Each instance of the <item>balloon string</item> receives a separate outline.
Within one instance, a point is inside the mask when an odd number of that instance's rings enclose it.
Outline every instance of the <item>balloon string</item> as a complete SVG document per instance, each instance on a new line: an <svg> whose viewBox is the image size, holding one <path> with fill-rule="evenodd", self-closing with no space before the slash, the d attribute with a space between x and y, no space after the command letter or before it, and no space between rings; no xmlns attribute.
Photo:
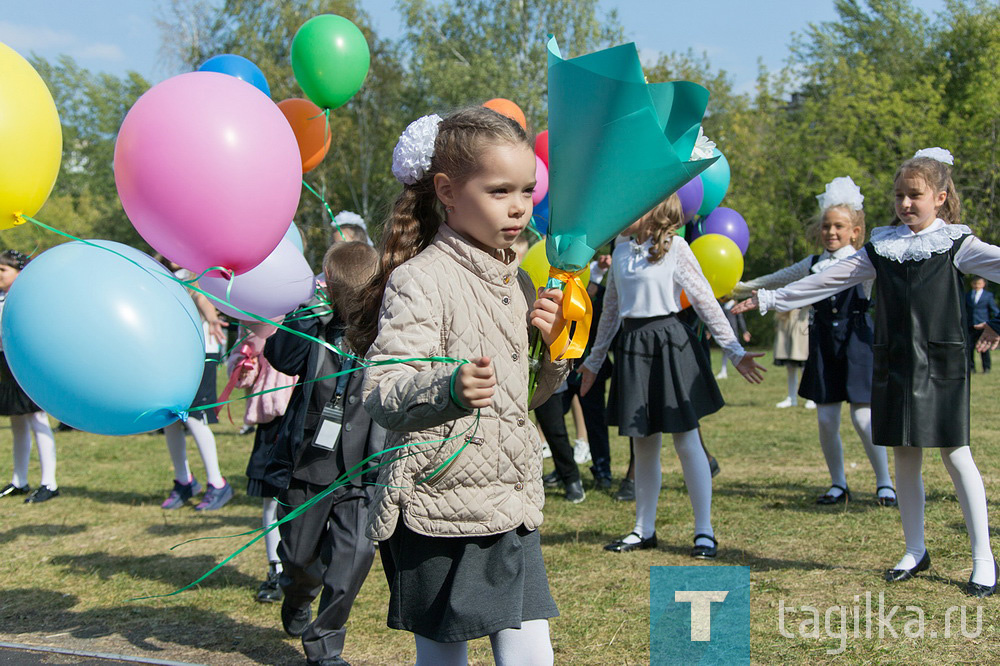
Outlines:
<svg viewBox="0 0 1000 666"><path fill-rule="evenodd" d="M364 468L367 463L382 457L387 453L413 447L447 442L461 437L472 430L461 447L436 470L419 483L423 483L436 474L461 453L478 431L481 413L477 410L475 419L470 426L457 435L441 440L402 444L370 455L346 472L323 491L290 512L283 518L263 527L239 534L215 537L198 537L173 546L171 550L191 542L206 539L230 538L249 535L260 532L246 543L214 566L193 582L171 593L130 598L126 601L135 601L175 596L192 588L201 583L267 534L283 524L296 518L336 490L357 477L401 459L423 452L418 450L380 462L370 468Z"/></svg>
<svg viewBox="0 0 1000 666"><path fill-rule="evenodd" d="M331 219L331 223L335 226L339 235L346 240L341 228L334 215L331 208L324 198L303 179L303 185L313 194L317 197L324 207Z"/></svg>
<svg viewBox="0 0 1000 666"><path fill-rule="evenodd" d="M535 218L532 216L527 226L527 229L536 236L537 240L540 241L544 239L544 236L538 230L534 222Z"/></svg>

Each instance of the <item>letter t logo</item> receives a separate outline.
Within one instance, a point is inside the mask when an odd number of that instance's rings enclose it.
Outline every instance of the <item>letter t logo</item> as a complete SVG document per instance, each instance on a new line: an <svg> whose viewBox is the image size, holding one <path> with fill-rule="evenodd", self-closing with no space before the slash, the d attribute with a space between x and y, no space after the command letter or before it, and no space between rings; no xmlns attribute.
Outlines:
<svg viewBox="0 0 1000 666"><path fill-rule="evenodd" d="M675 602L691 602L691 641L711 641L711 617L710 606L712 602L723 602L728 595L728 591L686 591L676 590L675 595Z"/></svg>

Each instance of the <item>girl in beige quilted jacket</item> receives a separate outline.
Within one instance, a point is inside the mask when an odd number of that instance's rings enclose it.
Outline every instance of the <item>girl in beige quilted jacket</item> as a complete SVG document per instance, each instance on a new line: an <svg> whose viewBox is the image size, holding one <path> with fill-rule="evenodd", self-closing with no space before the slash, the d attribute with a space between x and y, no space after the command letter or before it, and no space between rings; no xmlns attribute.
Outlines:
<svg viewBox="0 0 1000 666"><path fill-rule="evenodd" d="M405 185L383 230L381 266L355 316L354 344L372 362L398 361L366 369L365 405L375 421L390 431L382 467L370 513L369 536L378 541L390 589L389 626L415 633L417 664L466 664L466 640L489 635L497 664L552 664L553 658L547 619L558 614L549 591L537 529L542 519L541 447L528 411L547 398L568 372L568 364L543 360L538 388L528 405L529 327L536 327L549 344L560 316L561 291L551 290L538 297L511 247L531 218L536 166L530 138L518 123L486 108L461 109L445 119L429 115L410 124L394 151L393 173ZM447 357L470 361L456 367Z"/></svg>

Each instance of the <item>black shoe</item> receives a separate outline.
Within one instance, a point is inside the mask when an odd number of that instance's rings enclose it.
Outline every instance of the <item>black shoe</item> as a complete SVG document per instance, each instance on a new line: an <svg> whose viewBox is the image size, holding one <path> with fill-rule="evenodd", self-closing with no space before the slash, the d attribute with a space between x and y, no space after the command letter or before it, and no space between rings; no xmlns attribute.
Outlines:
<svg viewBox="0 0 1000 666"><path fill-rule="evenodd" d="M565 497L567 501L576 504L583 502L586 496L580 480L579 479L566 485Z"/></svg>
<svg viewBox="0 0 1000 666"><path fill-rule="evenodd" d="M55 497L58 497L60 494L58 489L53 490L45 486L40 486L29 495L24 501L24 503L38 503L47 501Z"/></svg>
<svg viewBox="0 0 1000 666"><path fill-rule="evenodd" d="M326 658L319 660L307 660L307 666L350 666L349 662L348 662L338 655L334 657Z"/></svg>
<svg viewBox="0 0 1000 666"><path fill-rule="evenodd" d="M552 471L551 473L542 476L542 480L544 488L552 489L557 488L561 486L561 482L556 471Z"/></svg>
<svg viewBox="0 0 1000 666"><path fill-rule="evenodd" d="M627 552L635 550L654 549L657 547L657 537L655 531L651 537L643 540L638 533L633 532L623 538L612 542L604 546L604 550L612 552ZM636 543L625 543L624 538L634 535L641 540Z"/></svg>
<svg viewBox="0 0 1000 666"><path fill-rule="evenodd" d="M850 492L846 487L835 484L832 484L831 490L835 488L842 490L841 494L834 496L828 492L817 499L815 503L822 505L832 505L841 503L845 503L850 500Z"/></svg>
<svg viewBox="0 0 1000 666"><path fill-rule="evenodd" d="M618 491L613 498L618 501L636 501L634 481L626 478L622 480Z"/></svg>
<svg viewBox="0 0 1000 666"><path fill-rule="evenodd" d="M595 490L605 491L609 491L612 487L612 479L609 477L595 477L594 484Z"/></svg>
<svg viewBox="0 0 1000 666"><path fill-rule="evenodd" d="M899 505L895 494L895 489L891 486L878 486L876 490L876 500L878 505L885 507L895 507ZM878 496L878 490L887 489L892 491L894 495L893 497L884 497Z"/></svg>
<svg viewBox="0 0 1000 666"><path fill-rule="evenodd" d="M717 548L718 542L714 537L706 534L698 534L694 536L695 544L690 553L691 557L699 559L714 559L717 554ZM712 541L712 546L697 545L697 541L701 538L706 538Z"/></svg>
<svg viewBox="0 0 1000 666"><path fill-rule="evenodd" d="M281 608L281 619L284 630L289 636L296 637L300 637L304 632L310 623L312 615L311 607L301 608L293 608L289 605L287 597L283 602Z"/></svg>
<svg viewBox="0 0 1000 666"><path fill-rule="evenodd" d="M971 577L967 585L966 591L969 596L980 598L983 598L991 596L995 593L997 586L996 580L1000 580L1000 568L994 558L995 580L994 586L986 586L972 582Z"/></svg>
<svg viewBox="0 0 1000 666"><path fill-rule="evenodd" d="M721 470L720 466L718 462L714 456L709 456L708 459L711 475L713 478L719 474Z"/></svg>
<svg viewBox="0 0 1000 666"><path fill-rule="evenodd" d="M69 432L76 431L76 429L69 425L65 423L60 422L59 426L57 426L57 432Z"/></svg>
<svg viewBox="0 0 1000 666"><path fill-rule="evenodd" d="M282 590L279 584L279 578L280 574L272 569L268 574L266 579L260 585L256 594L256 601L263 603L274 603L281 600L283 596Z"/></svg>
<svg viewBox="0 0 1000 666"><path fill-rule="evenodd" d="M925 553L917 564L912 569L890 569L885 572L884 579L888 582L900 582L908 580L912 578L918 573L929 569L930 563L929 553L925 548Z"/></svg>
<svg viewBox="0 0 1000 666"><path fill-rule="evenodd" d="M11 483L9 483L0 490L0 498L8 496L12 496L25 495L29 493L31 489L29 485L27 485L20 487L15 486Z"/></svg>

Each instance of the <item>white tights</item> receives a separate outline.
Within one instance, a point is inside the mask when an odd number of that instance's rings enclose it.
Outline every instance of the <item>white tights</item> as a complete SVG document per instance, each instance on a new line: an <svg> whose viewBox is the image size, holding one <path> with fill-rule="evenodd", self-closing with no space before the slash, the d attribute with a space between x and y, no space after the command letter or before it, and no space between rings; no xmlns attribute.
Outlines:
<svg viewBox="0 0 1000 666"><path fill-rule="evenodd" d="M551 666L554 662L554 656L550 640L548 621L544 619L523 622L520 629L504 629L489 636L496 666ZM417 655L416 666L465 666L467 662L467 642L443 643L415 634L416 649Z"/></svg>
<svg viewBox="0 0 1000 666"><path fill-rule="evenodd" d="M182 483L189 483L192 478L186 452L185 428L192 434L205 467L208 484L220 489L226 483L220 471L214 435L208 425L198 417L189 417L185 423L177 421L164 428L168 448L174 468L175 479Z"/></svg>
<svg viewBox="0 0 1000 666"><path fill-rule="evenodd" d="M820 443L831 477L831 484L847 488L843 456L843 446L840 434L841 412L841 402L821 404L817 406L817 413ZM864 448L875 474L877 487L892 486L888 468L888 459L886 447L877 446L872 443L871 414L870 404L851 403L849 407L852 421L855 429L863 444ZM888 491L878 491L888 497L892 496ZM839 490L831 489L836 494L840 494Z"/></svg>
<svg viewBox="0 0 1000 666"><path fill-rule="evenodd" d="M10 417L13 437L13 470L11 483L20 489L28 485L28 468L33 434L38 449L41 472L41 484L52 490L57 489L56 476L56 455L54 438L47 414L42 411Z"/></svg>
<svg viewBox="0 0 1000 666"><path fill-rule="evenodd" d="M710 467L697 429L673 434L674 447L680 461L694 516L694 533L714 536L711 519L712 485ZM633 438L635 465L636 520L634 531L644 539L651 537L655 531L656 508L662 481L660 458L662 436L658 433L649 436ZM639 540L631 535L623 540L627 543L634 543ZM698 545L712 545L709 540L699 539Z"/></svg>
<svg viewBox="0 0 1000 666"><path fill-rule="evenodd" d="M787 384L788 398L793 405L797 405L798 375L799 367L790 362L786 365L787 373Z"/></svg>
<svg viewBox="0 0 1000 666"><path fill-rule="evenodd" d="M953 482L969 535L973 560L973 571L971 580L976 583L989 586L995 583L994 561L991 549L985 488L979 471L972 457L970 446L940 448L942 460ZM926 549L924 541L924 489L922 479L922 449L918 447L894 447L898 502L906 546L906 552L895 568L900 569L909 569L914 567L922 557Z"/></svg>
<svg viewBox="0 0 1000 666"><path fill-rule="evenodd" d="M276 570L281 571L280 559L277 552L277 549L280 542L280 533L278 527L264 534L264 539L267 558L269 564L273 565L277 563ZM276 499L272 497L264 497L262 504L262 525L265 529L277 520L277 509L278 503Z"/></svg>

